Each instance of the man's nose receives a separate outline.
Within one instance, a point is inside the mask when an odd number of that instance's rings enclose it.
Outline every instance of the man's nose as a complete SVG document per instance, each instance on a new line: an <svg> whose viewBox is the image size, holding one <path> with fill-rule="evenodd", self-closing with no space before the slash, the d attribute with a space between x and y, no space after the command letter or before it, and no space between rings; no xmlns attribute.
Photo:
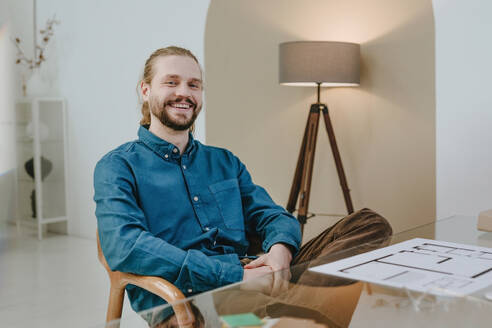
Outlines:
<svg viewBox="0 0 492 328"><path fill-rule="evenodd" d="M176 96L183 96L187 97L191 96L191 91L188 85L182 83L181 85L180 83L176 89Z"/></svg>

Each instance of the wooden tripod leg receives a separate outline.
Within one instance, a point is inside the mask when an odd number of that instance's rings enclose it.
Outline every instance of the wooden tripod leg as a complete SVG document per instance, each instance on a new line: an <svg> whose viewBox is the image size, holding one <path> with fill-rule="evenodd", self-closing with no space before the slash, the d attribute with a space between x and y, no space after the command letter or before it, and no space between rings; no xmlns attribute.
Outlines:
<svg viewBox="0 0 492 328"><path fill-rule="evenodd" d="M322 108L325 124L329 139L339 178L340 183L343 193L348 213L349 214L353 213L353 207L351 198L350 194L350 190L348 187L344 170L339 152L336 141L333 129L329 115L327 106L322 104Z"/></svg>
<svg viewBox="0 0 492 328"><path fill-rule="evenodd" d="M311 107L308 123L309 124L306 143L306 147L304 155L304 165L301 180L298 213L298 219L301 224L302 230L307 219L308 208L309 202L311 185L314 162L319 121L319 105L314 103Z"/></svg>
<svg viewBox="0 0 492 328"><path fill-rule="evenodd" d="M287 205L286 207L287 211L291 213L294 212L298 198L301 182L301 180L304 168L304 156L306 148L308 129L309 131L310 113L307 120L301 147L298 158L294 176L289 196Z"/></svg>

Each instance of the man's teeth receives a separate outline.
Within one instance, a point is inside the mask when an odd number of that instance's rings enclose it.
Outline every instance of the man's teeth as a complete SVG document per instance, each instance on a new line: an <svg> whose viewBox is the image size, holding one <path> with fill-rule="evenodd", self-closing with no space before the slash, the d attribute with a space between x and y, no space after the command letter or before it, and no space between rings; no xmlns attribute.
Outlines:
<svg viewBox="0 0 492 328"><path fill-rule="evenodd" d="M191 106L188 104L174 103L176 104L172 104L172 107L185 109L189 109Z"/></svg>

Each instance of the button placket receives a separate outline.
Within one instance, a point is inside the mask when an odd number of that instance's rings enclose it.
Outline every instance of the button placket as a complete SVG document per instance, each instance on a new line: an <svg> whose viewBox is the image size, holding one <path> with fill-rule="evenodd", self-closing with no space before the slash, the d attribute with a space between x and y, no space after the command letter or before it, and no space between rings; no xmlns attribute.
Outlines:
<svg viewBox="0 0 492 328"><path fill-rule="evenodd" d="M185 181L188 187L188 191L191 202L196 214L198 222L201 227L203 233L209 232L211 229L207 211L202 207L207 205L209 201L206 194L203 194L199 183L198 186L194 181L191 175L190 166L191 160L185 154L180 157L179 165L181 166L182 170L182 174Z"/></svg>

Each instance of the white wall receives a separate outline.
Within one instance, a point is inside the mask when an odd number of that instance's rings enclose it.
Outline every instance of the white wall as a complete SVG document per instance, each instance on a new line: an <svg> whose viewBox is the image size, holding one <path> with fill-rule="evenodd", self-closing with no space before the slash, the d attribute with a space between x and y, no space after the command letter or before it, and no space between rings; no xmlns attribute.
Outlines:
<svg viewBox="0 0 492 328"><path fill-rule="evenodd" d="M6 40L10 47L9 53L10 59L6 60L9 63L8 70L15 73L12 75L8 76L8 82L13 100L21 97L21 81L20 77L23 70L21 65L15 65L15 47L10 40L11 37L19 37L21 40L21 45L27 57L32 57L33 49L33 0L0 0L0 26L3 22L8 25L8 30Z"/></svg>
<svg viewBox="0 0 492 328"><path fill-rule="evenodd" d="M15 156L15 122L14 118L12 90L10 82L13 75L11 62L12 60L11 53L12 49L9 38L9 27L7 21L0 20L0 222L4 222L13 217L14 211L15 198L12 192L15 186L15 169L16 165Z"/></svg>
<svg viewBox="0 0 492 328"><path fill-rule="evenodd" d="M38 28L42 27L47 19L55 15L62 23L56 26L55 37L47 54L48 60L41 76L49 85L52 92L67 98L69 147L69 233L80 236L94 238L96 222L94 211L92 176L95 163L108 151L125 142L136 138L140 114L135 89L146 59L155 49L172 44L190 48L203 63L203 43L205 21L209 0L184 0L106 1L90 0L84 1L38 0ZM204 140L203 113L197 122L197 138Z"/></svg>
<svg viewBox="0 0 492 328"><path fill-rule="evenodd" d="M32 31L32 25L27 22L22 23L13 17L27 17L32 16L32 2L29 0L2 0L0 3L0 222L4 222L13 219L15 214L15 197L16 169L15 132L14 99L20 96L20 74L14 74L20 71L14 64L15 48L10 39L14 36L20 37L23 41L23 46L26 52L32 52L32 39L27 31Z"/></svg>
<svg viewBox="0 0 492 328"><path fill-rule="evenodd" d="M490 38L492 31L492 2L488 0L433 0L436 29L436 96L437 190L437 217L441 218L456 214L476 215L480 211L492 208L492 96L490 79L492 75L492 45Z"/></svg>

